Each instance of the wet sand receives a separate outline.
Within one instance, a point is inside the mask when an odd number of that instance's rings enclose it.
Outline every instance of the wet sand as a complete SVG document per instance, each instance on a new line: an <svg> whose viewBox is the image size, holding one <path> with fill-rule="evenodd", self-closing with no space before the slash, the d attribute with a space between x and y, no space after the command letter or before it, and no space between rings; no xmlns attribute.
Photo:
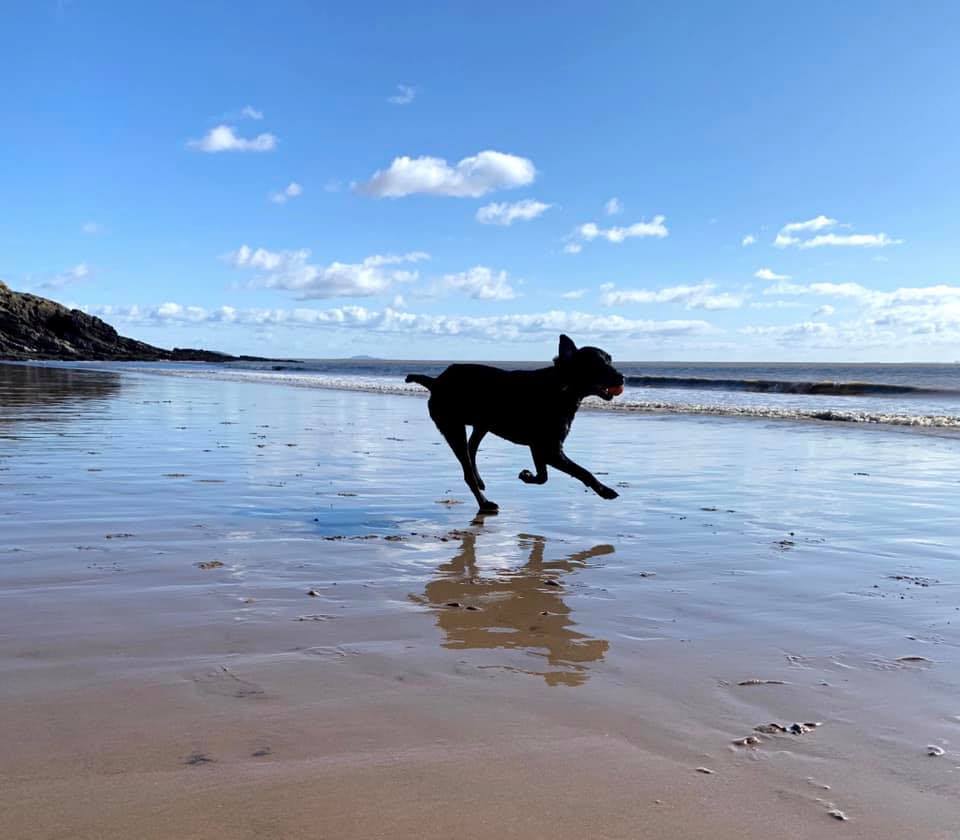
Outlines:
<svg viewBox="0 0 960 840"><path fill-rule="evenodd" d="M894 431L705 418L581 414L567 450L623 494L607 503L560 474L543 487L524 486L515 475L530 464L524 451L488 437L478 460L489 491L503 512L481 520L420 399L148 376L28 370L0 365L0 834L5 838L372 838L377 837L954 838L960 830L960 620L955 509L960 487L960 441Z"/></svg>

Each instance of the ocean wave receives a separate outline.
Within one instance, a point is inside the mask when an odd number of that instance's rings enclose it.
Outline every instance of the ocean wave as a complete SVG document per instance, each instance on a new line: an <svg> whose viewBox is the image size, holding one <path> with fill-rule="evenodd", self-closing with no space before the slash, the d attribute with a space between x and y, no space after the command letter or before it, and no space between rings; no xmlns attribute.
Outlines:
<svg viewBox="0 0 960 840"><path fill-rule="evenodd" d="M866 382L806 381L755 379L730 379L695 377L641 376L626 376L626 383L632 387L733 391L806 395L845 396L955 396L960 398L960 391L928 387Z"/></svg>
<svg viewBox="0 0 960 840"><path fill-rule="evenodd" d="M629 395L614 402L606 402L596 398L589 398L583 402L583 409L594 411L610 411L620 413L696 415L803 422L810 421L907 427L919 430L960 432L960 415L936 414L917 414L846 409L751 405L726 405L639 400ZM270 383L303 388L426 397L428 393L422 387L397 380L361 379L288 372L215 369L173 369L166 368L140 372L175 377Z"/></svg>
<svg viewBox="0 0 960 840"><path fill-rule="evenodd" d="M817 421L862 424L873 424L906 427L960 431L960 415L916 414L828 409L802 409L765 406L743 406L654 402L626 402L618 404L600 404L595 407L616 411L673 414L686 414L796 421Z"/></svg>

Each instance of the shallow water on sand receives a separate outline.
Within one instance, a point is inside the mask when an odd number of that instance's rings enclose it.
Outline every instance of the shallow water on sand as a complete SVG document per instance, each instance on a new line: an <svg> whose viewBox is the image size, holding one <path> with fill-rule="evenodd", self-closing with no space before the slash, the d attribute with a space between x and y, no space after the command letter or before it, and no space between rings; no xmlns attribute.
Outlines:
<svg viewBox="0 0 960 840"><path fill-rule="evenodd" d="M960 639L955 506L960 488L960 442L891 431L689 417L631 417L585 412L575 424L567 452L619 490L621 498L607 503L557 473L541 488L521 484L515 474L530 465L525 451L488 437L478 463L501 515L478 519L456 463L426 417L423 401L388 396L112 373L70 372L0 365L0 710L5 724L0 810L13 816L9 837L111 837L386 836L635 837L639 825L656 837L821 837L836 829L861 837L953 837L958 826ZM757 724L823 722L803 735L754 733ZM841 828L827 813L836 806L851 819ZM741 748L731 742L755 734L761 743Z"/></svg>

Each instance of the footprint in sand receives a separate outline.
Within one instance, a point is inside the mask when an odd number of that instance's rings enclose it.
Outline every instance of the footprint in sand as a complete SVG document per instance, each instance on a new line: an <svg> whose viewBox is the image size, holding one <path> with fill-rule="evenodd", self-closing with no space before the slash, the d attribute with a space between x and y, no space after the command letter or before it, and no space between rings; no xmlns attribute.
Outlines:
<svg viewBox="0 0 960 840"><path fill-rule="evenodd" d="M199 690L207 694L238 698L252 698L265 696L265 690L255 683L239 678L224 666L219 669L190 677Z"/></svg>

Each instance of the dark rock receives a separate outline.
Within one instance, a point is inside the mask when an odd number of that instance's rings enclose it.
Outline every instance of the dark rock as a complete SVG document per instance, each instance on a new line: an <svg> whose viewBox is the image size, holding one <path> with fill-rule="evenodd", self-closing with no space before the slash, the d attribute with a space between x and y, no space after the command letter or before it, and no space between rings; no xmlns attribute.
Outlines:
<svg viewBox="0 0 960 840"><path fill-rule="evenodd" d="M159 361L198 361L203 362L266 361L257 357L245 356L238 357L207 350L177 348L168 350L119 335L114 328L99 318L39 296L13 291L0 280L0 359L25 361L32 360Z"/></svg>

